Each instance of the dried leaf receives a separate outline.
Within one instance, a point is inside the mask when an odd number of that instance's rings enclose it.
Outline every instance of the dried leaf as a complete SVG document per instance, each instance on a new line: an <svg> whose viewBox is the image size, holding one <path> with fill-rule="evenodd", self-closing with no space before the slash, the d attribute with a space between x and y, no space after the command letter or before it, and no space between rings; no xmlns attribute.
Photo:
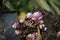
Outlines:
<svg viewBox="0 0 60 40"><path fill-rule="evenodd" d="M18 15L18 20L23 19L25 20L26 16L26 13L25 12L21 12L19 16Z"/></svg>

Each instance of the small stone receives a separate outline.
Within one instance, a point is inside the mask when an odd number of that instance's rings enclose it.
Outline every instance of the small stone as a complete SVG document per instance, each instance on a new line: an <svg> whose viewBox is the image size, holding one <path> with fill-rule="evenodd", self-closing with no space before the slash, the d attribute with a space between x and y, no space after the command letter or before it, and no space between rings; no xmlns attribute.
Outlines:
<svg viewBox="0 0 60 40"><path fill-rule="evenodd" d="M46 28L45 26L44 31L47 31L47 27Z"/></svg>
<svg viewBox="0 0 60 40"><path fill-rule="evenodd" d="M17 30L15 30L15 34L18 35L21 33Z"/></svg>

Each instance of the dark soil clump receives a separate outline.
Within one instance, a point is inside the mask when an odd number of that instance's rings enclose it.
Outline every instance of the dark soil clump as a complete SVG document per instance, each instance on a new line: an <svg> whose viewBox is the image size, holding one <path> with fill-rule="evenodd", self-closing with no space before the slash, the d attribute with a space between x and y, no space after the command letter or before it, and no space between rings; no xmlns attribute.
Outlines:
<svg viewBox="0 0 60 40"><path fill-rule="evenodd" d="M60 32L60 16L57 16L50 13L46 14L44 14L44 19L43 17L44 21L44 22L47 28L48 28L47 31L42 33L43 37L43 40L60 40L60 38L56 38L58 37L56 35L59 30Z"/></svg>

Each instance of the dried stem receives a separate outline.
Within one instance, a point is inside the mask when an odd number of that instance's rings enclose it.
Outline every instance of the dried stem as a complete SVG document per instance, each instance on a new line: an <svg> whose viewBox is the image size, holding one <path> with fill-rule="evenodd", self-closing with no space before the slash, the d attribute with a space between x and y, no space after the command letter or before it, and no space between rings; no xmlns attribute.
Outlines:
<svg viewBox="0 0 60 40"><path fill-rule="evenodd" d="M38 32L37 39L35 40L42 40L42 37L41 36L39 27L37 27Z"/></svg>

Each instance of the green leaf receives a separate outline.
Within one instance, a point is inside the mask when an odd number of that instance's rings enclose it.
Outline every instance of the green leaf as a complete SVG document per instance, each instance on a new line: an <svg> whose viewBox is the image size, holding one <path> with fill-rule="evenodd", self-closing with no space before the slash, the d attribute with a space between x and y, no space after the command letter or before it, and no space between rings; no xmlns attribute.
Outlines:
<svg viewBox="0 0 60 40"><path fill-rule="evenodd" d="M52 11L51 10L47 2L45 1L47 0L37 0L37 2L41 8L42 8L48 11Z"/></svg>
<svg viewBox="0 0 60 40"><path fill-rule="evenodd" d="M34 4L31 2L29 2L27 7L28 7L29 10L33 10L34 8Z"/></svg>
<svg viewBox="0 0 60 40"><path fill-rule="evenodd" d="M7 8L11 11L15 10L14 9L13 7L9 1L6 1L4 5L7 7L5 8Z"/></svg>
<svg viewBox="0 0 60 40"><path fill-rule="evenodd" d="M60 9L50 0L49 2L57 14L60 15Z"/></svg>
<svg viewBox="0 0 60 40"><path fill-rule="evenodd" d="M20 8L20 0L10 0L10 2L13 6L16 11Z"/></svg>
<svg viewBox="0 0 60 40"><path fill-rule="evenodd" d="M20 0L21 6L22 7L26 6L24 7L26 7L29 1L30 0Z"/></svg>

